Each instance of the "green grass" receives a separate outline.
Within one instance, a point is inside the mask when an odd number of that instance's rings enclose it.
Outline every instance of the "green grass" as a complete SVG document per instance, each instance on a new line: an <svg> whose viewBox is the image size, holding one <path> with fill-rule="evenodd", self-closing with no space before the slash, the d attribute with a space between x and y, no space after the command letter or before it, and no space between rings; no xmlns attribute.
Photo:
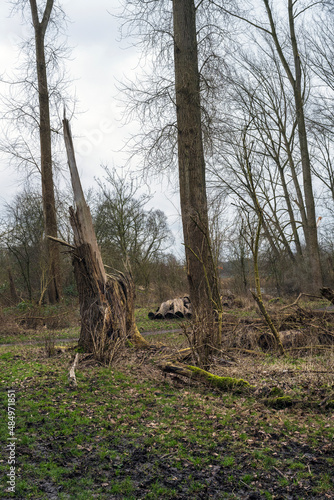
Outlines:
<svg viewBox="0 0 334 500"><path fill-rule="evenodd" d="M46 338L57 339L56 343L57 347L63 345L62 339L71 339L74 341L80 337L80 326L69 326L68 328L58 329L47 329L43 328L31 329L25 331L21 328L14 333L9 332L10 327L3 332L0 331L0 344L12 344L34 342L39 342L44 346ZM186 320L181 319L161 320L152 320L148 318L148 314L151 308L135 308L135 319L140 332L159 332L163 331L170 332L174 330L180 330L181 326ZM20 312L15 308L8 308L5 312L5 317L12 316L14 322ZM179 333L174 334L175 340L178 340ZM163 340L163 336L160 337L159 340Z"/></svg>
<svg viewBox="0 0 334 500"><path fill-rule="evenodd" d="M231 387L227 392L164 375L150 362L140 364L134 350L125 351L125 364L109 368L96 364L80 364L77 370L78 390L69 390L67 374L73 355L66 352L48 359L40 346L0 347L0 378L3 388L16 389L16 427L18 467L17 493L21 498L46 499L55 491L63 499L89 498L177 498L181 495L211 497L214 491L221 493L221 498L242 498L250 489L258 492L264 498L274 498L278 495L271 487L281 488L287 496L300 483L316 498L322 499L333 488L332 456L331 451L333 432L332 413L323 408L268 408L252 390L242 394L235 393ZM263 378L270 380L272 389L280 385L289 393L303 394L305 381L284 372L289 361L269 359L253 360L244 358L235 366L233 376L238 374L246 379L253 377L252 384L257 388ZM317 391L331 390L326 381L308 380L307 397L319 397ZM8 432L6 418L0 420L0 436L4 445ZM2 409L7 407L7 390L0 392ZM5 478L7 467L6 456L0 464L0 469ZM306 364L296 361L294 369ZM230 367L223 372L227 375L232 371ZM311 464L308 457L316 457ZM264 378L261 371L268 372Z"/></svg>
<svg viewBox="0 0 334 500"><path fill-rule="evenodd" d="M0 333L0 344L11 344L37 342L44 346L45 343L45 339L49 337L51 339L61 339L55 343L58 345L63 345L62 339L73 339L73 341L79 338L80 329L77 325L76 327L70 327L65 329L51 330L44 329L28 330L24 332L19 332L14 334L8 333Z"/></svg>
<svg viewBox="0 0 334 500"><path fill-rule="evenodd" d="M135 308L135 317L136 323L140 331L142 332L159 331L180 329L182 324L187 320L181 319L170 319L152 320L148 318L148 314L151 310L153 312L157 309L153 307L154 308Z"/></svg>

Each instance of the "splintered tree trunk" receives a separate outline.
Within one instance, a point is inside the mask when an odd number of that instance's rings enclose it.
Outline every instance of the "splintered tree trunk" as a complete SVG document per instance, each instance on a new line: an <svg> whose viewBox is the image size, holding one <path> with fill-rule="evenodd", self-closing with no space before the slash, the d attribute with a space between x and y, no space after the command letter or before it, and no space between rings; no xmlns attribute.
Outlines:
<svg viewBox="0 0 334 500"><path fill-rule="evenodd" d="M63 119L64 135L76 207L76 211L70 207L70 220L74 235L75 250L73 252L73 262L79 297L81 318L81 329L79 344L85 351L93 352L105 359L114 352L113 348L128 339L141 347L149 345L140 334L136 326L134 316L134 300L135 294L133 282L131 276L116 272L113 276L106 275L97 241L89 208L86 204L76 164L73 145L68 121Z"/></svg>

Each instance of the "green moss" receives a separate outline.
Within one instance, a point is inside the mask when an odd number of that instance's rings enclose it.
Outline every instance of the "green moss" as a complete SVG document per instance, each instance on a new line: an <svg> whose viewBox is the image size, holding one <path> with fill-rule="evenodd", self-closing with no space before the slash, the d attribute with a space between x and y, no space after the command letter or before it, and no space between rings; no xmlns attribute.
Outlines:
<svg viewBox="0 0 334 500"><path fill-rule="evenodd" d="M283 397L284 395L284 391L280 388L276 386L272 388L269 395L271 396L269 397Z"/></svg>
<svg viewBox="0 0 334 500"><path fill-rule="evenodd" d="M293 401L291 397L289 396L283 396L274 398L269 398L265 401L266 405L277 409L281 409L285 408L290 407L293 405Z"/></svg>
<svg viewBox="0 0 334 500"><path fill-rule="evenodd" d="M250 387L250 384L246 381L242 379L238 379L230 377L222 377L214 375L201 369L200 368L188 365L186 368L210 382L210 384L223 390L238 389L243 388Z"/></svg>

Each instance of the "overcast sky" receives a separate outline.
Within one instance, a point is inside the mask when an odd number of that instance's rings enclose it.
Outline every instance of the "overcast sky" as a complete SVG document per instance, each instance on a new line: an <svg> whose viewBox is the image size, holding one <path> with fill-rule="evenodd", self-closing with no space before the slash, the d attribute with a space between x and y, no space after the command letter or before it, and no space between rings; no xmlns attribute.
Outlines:
<svg viewBox="0 0 334 500"><path fill-rule="evenodd" d="M95 186L94 177L104 175L99 165L102 163L121 168L128 160L126 153L119 151L131 131L136 129L136 123L121 127L122 111L115 98L117 91L117 81L138 71L139 54L134 48L128 49L129 43L119 41L119 21L111 15L119 12L119 0L96 0L92 2L84 2L80 0L62 0L62 5L70 20L67 31L69 44L72 48L72 60L68 65L71 75L75 79L73 86L78 102L78 108L81 112L72 123L72 132L76 136L75 143L78 165L84 189ZM21 23L20 16L9 17L10 7L6 1L2 0L0 6L1 29L0 36L0 74L12 74L18 60L17 41L24 36L26 29ZM168 217L169 224L176 238L178 253L182 255L178 196L174 194L165 181L151 185L153 197L150 206L164 211ZM13 169L8 167L6 161L0 161L0 208L22 188L18 185L18 178Z"/></svg>

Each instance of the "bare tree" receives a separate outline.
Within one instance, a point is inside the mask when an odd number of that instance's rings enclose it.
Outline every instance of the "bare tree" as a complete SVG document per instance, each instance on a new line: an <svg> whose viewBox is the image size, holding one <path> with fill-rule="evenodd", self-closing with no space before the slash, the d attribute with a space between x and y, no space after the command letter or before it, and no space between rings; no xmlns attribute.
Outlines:
<svg viewBox="0 0 334 500"><path fill-rule="evenodd" d="M178 160L179 183L184 240L186 250L187 266L191 298L196 309L202 308L208 310L217 309L219 300L217 273L210 245L205 173L205 153L209 154L211 137L210 129L214 110L214 81L224 65L219 54L213 47L223 47L217 40L222 39L223 29L217 25L214 11L219 13L215 7L206 8L210 2L200 2L195 6L195 1L173 2L147 2L140 0L132 0L125 3L125 26L137 35L136 40L143 44L145 49L149 47L153 70L149 75L145 75L142 81L127 85L125 89L130 114L135 113L140 116L142 124L142 133L135 138L136 150L143 154L145 166L161 169L173 168ZM169 63L174 58L174 75ZM200 19L198 28L195 22Z"/></svg>
<svg viewBox="0 0 334 500"><path fill-rule="evenodd" d="M151 198L148 194L140 194L138 184L126 175L119 175L115 169L111 170L105 166L105 182L97 181L100 189L97 194L93 213L95 230L105 264L109 265L120 270L124 270L130 266L134 276L135 281L147 286L149 282L150 266L153 262L159 259L172 243L172 236L168 227L166 215L160 210L146 209L147 204Z"/></svg>
<svg viewBox="0 0 334 500"><path fill-rule="evenodd" d="M9 80L2 80L9 88L9 96L2 96L2 100L7 109L3 116L4 129L1 142L0 149L14 160L16 166L29 177L40 175L42 187L45 234L56 237L58 231L56 213L54 178L54 169L57 163L55 138L61 127L58 114L65 100L65 90L68 84L63 72L62 61L67 54L67 50L62 31L65 24L65 15L57 1L47 0L41 5L35 0L13 0L12 3L14 11L21 11L24 24L31 24L33 31L32 39L26 39L22 44L21 56L24 61L18 75ZM48 258L48 300L53 303L59 301L61 294L60 265L59 248L53 241L46 242Z"/></svg>
<svg viewBox="0 0 334 500"><path fill-rule="evenodd" d="M287 5L278 11L275 10L269 0L262 0L262 4L264 17L260 17L258 9L255 15L248 15L237 6L232 10L220 5L221 9L234 17L247 23L251 32L255 33L257 50L267 55L273 46L285 76L289 83L293 96L294 110L297 128L300 160L302 169L303 203L305 210L304 230L307 253L307 266L310 278L310 287L316 291L322 284L322 276L317 231L314 193L308 135L307 130L307 120L305 112L305 104L308 90L307 83L307 76L305 72L306 55L303 51L304 47L300 35L299 25L302 16L310 16L310 10L323 2L316 2L300 0L288 0ZM258 40L261 33L262 43ZM215 5L219 3L213 1Z"/></svg>
<svg viewBox="0 0 334 500"><path fill-rule="evenodd" d="M39 194L30 190L25 189L23 192L17 195L12 203L7 205L5 210L6 216L5 221L3 225L4 233L3 241L5 246L8 250L11 264L19 278L20 289L24 297L30 300L40 299L43 294L41 284L44 279L44 254L42 240L43 242L43 219L42 200Z"/></svg>
<svg viewBox="0 0 334 500"><path fill-rule="evenodd" d="M202 134L201 115L200 84L197 49L196 12L194 1L190 0L179 2L175 0L173 4L174 34L174 54L176 105L178 134L178 156L180 197L184 239L186 251L187 269L191 299L194 307L198 312L202 308L207 311L213 308L217 309L219 301L219 290L210 241L205 175L205 165Z"/></svg>
<svg viewBox="0 0 334 500"><path fill-rule="evenodd" d="M39 101L39 119L41 162L41 169L42 189L45 230L46 235L57 237L57 225L55 199L53 179L51 139L51 131L47 69L45 54L45 34L49 23L54 1L52 0L47 0L41 21L40 19L36 0L30 0L31 13L35 35L36 63ZM48 296L51 303L55 303L59 300L61 295L59 246L53 241L49 239L47 240L49 267L49 275Z"/></svg>

